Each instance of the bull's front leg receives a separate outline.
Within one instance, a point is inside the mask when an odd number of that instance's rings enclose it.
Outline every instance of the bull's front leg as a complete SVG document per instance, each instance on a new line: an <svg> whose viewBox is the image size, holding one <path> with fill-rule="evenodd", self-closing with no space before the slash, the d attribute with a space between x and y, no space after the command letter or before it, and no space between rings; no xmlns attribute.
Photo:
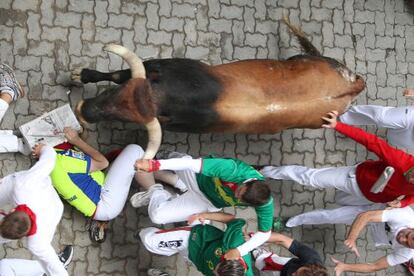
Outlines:
<svg viewBox="0 0 414 276"><path fill-rule="evenodd" d="M79 84L94 83L102 81L111 81L116 83L121 84L125 82L131 78L131 69L122 70L111 72L106 73L91 69L85 68L74 68L71 73L71 78L73 82Z"/></svg>

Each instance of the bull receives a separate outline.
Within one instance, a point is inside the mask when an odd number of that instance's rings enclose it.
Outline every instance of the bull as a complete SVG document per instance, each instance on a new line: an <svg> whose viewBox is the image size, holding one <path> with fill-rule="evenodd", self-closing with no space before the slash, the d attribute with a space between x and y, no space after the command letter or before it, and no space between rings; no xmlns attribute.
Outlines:
<svg viewBox="0 0 414 276"><path fill-rule="evenodd" d="M121 120L145 125L148 131L149 142L145 154L145 158L152 158L159 148L161 141L161 127L170 131L195 133L220 132L254 134L272 134L291 128L319 128L322 124L321 117L331 110L337 110L342 113L351 102L365 87L363 79L349 70L346 66L334 59L322 56L301 31L286 21L291 31L295 35L306 54L294 56L284 61L266 59L260 60L246 60L225 64L210 66L196 60L178 58L149 60L142 62L134 53L119 45L107 45L104 49L120 56L126 61L130 69L107 73L89 69L83 69L72 73L72 79L84 83L106 80L121 84L108 89L94 98L87 99L78 103L75 111L80 121L92 123L102 120Z"/></svg>

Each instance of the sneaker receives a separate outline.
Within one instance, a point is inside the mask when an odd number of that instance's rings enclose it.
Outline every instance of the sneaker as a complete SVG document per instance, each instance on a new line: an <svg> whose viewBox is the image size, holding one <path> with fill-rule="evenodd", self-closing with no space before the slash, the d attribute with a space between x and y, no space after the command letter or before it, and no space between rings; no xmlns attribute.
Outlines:
<svg viewBox="0 0 414 276"><path fill-rule="evenodd" d="M150 268L149 270L148 268L147 275L150 276L170 276L170 274L168 274L168 273L156 268Z"/></svg>
<svg viewBox="0 0 414 276"><path fill-rule="evenodd" d="M71 245L67 245L58 255L59 260L62 262L65 268L66 269L70 263L72 259L74 251L73 246Z"/></svg>
<svg viewBox="0 0 414 276"><path fill-rule="evenodd" d="M275 232L281 232L285 230L286 228L286 223L289 219L289 217L278 216L273 218L273 222L272 231Z"/></svg>
<svg viewBox="0 0 414 276"><path fill-rule="evenodd" d="M413 275L414 275L414 266L413 259L410 259L410 260L402 264L406 267L407 267L408 271Z"/></svg>
<svg viewBox="0 0 414 276"><path fill-rule="evenodd" d="M108 222L103 221L99 221L91 219L90 219L89 223L87 227L91 241L99 243L103 243L106 239L106 230L108 223Z"/></svg>
<svg viewBox="0 0 414 276"><path fill-rule="evenodd" d="M146 191L136 193L130 198L130 202L133 207L136 208L137 208L148 205L152 194L155 190L162 190L163 188L164 187L160 184L154 184Z"/></svg>
<svg viewBox="0 0 414 276"><path fill-rule="evenodd" d="M24 91L16 79L15 74L12 68L11 68L6 64L2 63L4 64L0 64L0 91L2 91L2 93L6 93L10 95L11 96L13 100L17 100L17 98L25 96L24 95Z"/></svg>
<svg viewBox="0 0 414 276"><path fill-rule="evenodd" d="M257 260L259 256L263 256L267 257L271 255L272 253L273 255L273 253L262 247L258 247L253 250L252 251L252 256L254 261L256 261Z"/></svg>

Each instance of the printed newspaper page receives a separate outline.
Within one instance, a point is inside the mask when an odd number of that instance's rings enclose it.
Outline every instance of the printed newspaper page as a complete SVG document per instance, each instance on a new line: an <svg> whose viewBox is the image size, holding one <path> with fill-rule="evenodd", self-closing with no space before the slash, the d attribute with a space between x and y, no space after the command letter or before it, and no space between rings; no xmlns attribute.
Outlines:
<svg viewBox="0 0 414 276"><path fill-rule="evenodd" d="M51 146L55 146L65 141L65 137L63 131L64 127L71 127L76 130L80 132L81 127L74 114L69 104L66 104L39 117L19 127L19 129L25 140L31 149L35 144L41 143L46 144Z"/></svg>

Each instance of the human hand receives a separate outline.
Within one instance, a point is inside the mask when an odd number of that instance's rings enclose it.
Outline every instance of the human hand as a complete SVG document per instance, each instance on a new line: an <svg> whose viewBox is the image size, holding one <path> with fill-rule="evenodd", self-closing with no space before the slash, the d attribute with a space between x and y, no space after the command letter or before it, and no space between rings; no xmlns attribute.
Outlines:
<svg viewBox="0 0 414 276"><path fill-rule="evenodd" d="M357 257L361 257L360 256L356 243L356 240L352 238L347 237L349 238L348 239L344 241L344 244L355 253Z"/></svg>
<svg viewBox="0 0 414 276"><path fill-rule="evenodd" d="M207 218L205 218L203 213L197 213L199 214L194 214L188 217L187 221L188 225L191 225L198 220L201 224L205 224L204 223L206 219Z"/></svg>
<svg viewBox="0 0 414 276"><path fill-rule="evenodd" d="M386 209L401 208L401 201L397 199L392 201L386 203L386 205L389 207Z"/></svg>
<svg viewBox="0 0 414 276"><path fill-rule="evenodd" d="M342 262L332 257L331 256L331 260L335 263L335 276L340 276L342 272L345 272L345 263Z"/></svg>
<svg viewBox="0 0 414 276"><path fill-rule="evenodd" d="M158 160L148 159L140 159L135 162L135 166L136 170L140 171L149 172L159 171L160 164Z"/></svg>
<svg viewBox="0 0 414 276"><path fill-rule="evenodd" d="M39 158L40 156L40 154L42 149L45 145L40 143L38 144L36 144L32 149L32 157L35 158Z"/></svg>
<svg viewBox="0 0 414 276"><path fill-rule="evenodd" d="M327 128L335 128L337 124L338 111L333 110L333 111L326 113L328 114L324 117L322 117L322 121L323 120L328 123L326 124L322 124L322 127Z"/></svg>
<svg viewBox="0 0 414 276"><path fill-rule="evenodd" d="M239 253L238 249L234 248L235 249L231 249L227 251L224 255L224 259L229 260L239 260L237 259L241 258L240 251Z"/></svg>
<svg viewBox="0 0 414 276"><path fill-rule="evenodd" d="M66 138L68 142L74 145L82 139L79 136L78 132L74 129L70 127L66 127L64 128L64 132L65 138Z"/></svg>

